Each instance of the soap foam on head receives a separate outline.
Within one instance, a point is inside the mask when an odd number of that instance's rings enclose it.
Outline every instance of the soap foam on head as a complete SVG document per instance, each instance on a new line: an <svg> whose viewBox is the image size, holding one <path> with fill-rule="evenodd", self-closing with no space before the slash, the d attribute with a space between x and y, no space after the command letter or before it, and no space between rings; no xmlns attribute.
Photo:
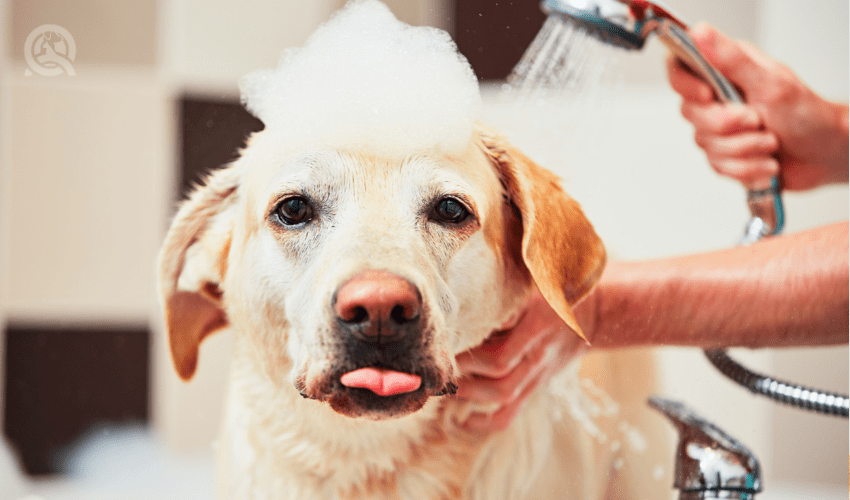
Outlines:
<svg viewBox="0 0 850 500"><path fill-rule="evenodd" d="M413 27L398 21L387 7L376 0L354 0L314 33L302 48L285 50L277 68L254 71L240 81L241 99L246 108L264 123L268 134L285 147L328 147L347 150L364 150L384 156L395 157L429 152L460 153L465 150L471 138L480 103L477 80L471 68L447 33L431 27Z"/></svg>

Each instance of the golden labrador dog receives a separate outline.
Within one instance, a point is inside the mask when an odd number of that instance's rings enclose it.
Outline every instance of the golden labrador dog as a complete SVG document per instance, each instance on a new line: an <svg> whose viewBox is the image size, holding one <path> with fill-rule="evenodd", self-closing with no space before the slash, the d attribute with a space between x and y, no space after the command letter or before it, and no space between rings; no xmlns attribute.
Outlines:
<svg viewBox="0 0 850 500"><path fill-rule="evenodd" d="M658 466L645 451L660 440L635 409L643 406L652 367L629 355L594 353L567 366L558 377L534 391L511 424L500 432L469 432L460 425L473 412L493 412L493 408L475 406L454 396L462 377L455 358L511 324L537 289L570 330L582 335L571 308L589 292L603 271L607 254L589 222L552 173L535 164L496 133L474 122L480 97L477 78L446 32L402 24L377 0L357 0L313 34L301 50L284 52L279 68L252 73L241 84L243 102L267 127L251 137L239 160L215 172L182 203L159 255L159 280L173 362L180 377L189 380L197 367L200 342L210 333L226 327L234 333L234 349L218 455L218 494L229 499L477 499L484 500L625 498L636 492L643 498L661 498Z"/></svg>
<svg viewBox="0 0 850 500"><path fill-rule="evenodd" d="M589 422L544 386L531 396L508 430L486 434L465 432L455 424L468 409L452 397L460 378L454 356L479 344L516 313L535 286L569 327L580 332L571 309L593 286L605 266L605 249L577 203L562 190L556 177L531 161L496 134L478 125L465 152L458 155L432 154L390 160L367 152L322 149L293 152L283 160L264 161L276 144L255 133L242 159L216 172L183 203L168 233L160 256L159 277L174 364L181 378L189 379L197 367L199 343L209 334L227 326L236 337L218 461L219 497L239 499L574 499L625 498L637 489L646 494L647 473L634 472L641 446L626 447L628 428L601 404ZM643 395L624 390L625 367L602 355L585 359L582 375L618 399L619 409L642 404Z"/></svg>

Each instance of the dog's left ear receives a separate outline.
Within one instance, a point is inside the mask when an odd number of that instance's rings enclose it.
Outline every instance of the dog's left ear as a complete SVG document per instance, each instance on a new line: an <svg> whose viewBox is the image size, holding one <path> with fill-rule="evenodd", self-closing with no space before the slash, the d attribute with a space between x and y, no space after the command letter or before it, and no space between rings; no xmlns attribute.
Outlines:
<svg viewBox="0 0 850 500"><path fill-rule="evenodd" d="M505 139L486 130L478 130L484 151L496 168L511 203L522 220L522 254L523 260L540 292L565 323L586 341L572 311L572 306L589 292L601 276L606 260L606 254L603 244L577 203L563 191L556 176L532 161L508 143Z"/></svg>

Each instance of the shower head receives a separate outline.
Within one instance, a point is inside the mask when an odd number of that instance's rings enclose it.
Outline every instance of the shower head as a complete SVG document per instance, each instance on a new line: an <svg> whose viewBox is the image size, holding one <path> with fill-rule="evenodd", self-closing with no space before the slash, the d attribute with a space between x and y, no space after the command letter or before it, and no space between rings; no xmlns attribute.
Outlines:
<svg viewBox="0 0 850 500"><path fill-rule="evenodd" d="M654 32L670 50L692 70L710 84L721 101L739 103L743 101L735 89L700 53L687 33L687 26L659 2L651 2L644 0L542 0L541 10L550 17L557 17L564 21L581 27L604 43L632 50L640 50L649 36Z"/></svg>
<svg viewBox="0 0 850 500"><path fill-rule="evenodd" d="M669 22L685 29L684 24L671 14L669 10L658 3L653 3L643 0L542 0L541 9L548 15L558 15L582 26L606 43L629 49L641 49L648 35L658 28L659 23Z"/></svg>
<svg viewBox="0 0 850 500"><path fill-rule="evenodd" d="M575 27L603 43L631 50L641 50L648 37L654 33L683 64L710 85L719 101L726 103L743 103L743 99L734 86L710 63L702 55L687 32L687 26L659 1L651 2L644 0L543 0L540 5L541 9L548 17L546 24L509 78L509 83L540 80L546 80L545 73L550 68L558 68L564 64L529 64L542 53L544 59L553 57L564 58L566 53L551 49L555 44L547 43L547 38L558 30L552 28L552 23ZM778 180L774 177L758 180L748 186L748 203L753 216L748 224L743 242L748 245L764 236L777 234L782 230L784 223L783 208Z"/></svg>
<svg viewBox="0 0 850 500"><path fill-rule="evenodd" d="M642 33L642 22L633 15L628 5L615 0L544 0L541 4L541 10L548 16L557 16L570 21L585 28L587 32L596 36L608 44L631 50L638 50L642 48L646 38Z"/></svg>

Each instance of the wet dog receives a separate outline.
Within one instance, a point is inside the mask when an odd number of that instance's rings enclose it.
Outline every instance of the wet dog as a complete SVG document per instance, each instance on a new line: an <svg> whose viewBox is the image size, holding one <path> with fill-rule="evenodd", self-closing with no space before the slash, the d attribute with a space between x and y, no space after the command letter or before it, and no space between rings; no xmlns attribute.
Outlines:
<svg viewBox="0 0 850 500"><path fill-rule="evenodd" d="M313 35L300 52L286 52L278 70L261 70L242 82L243 102L267 127L253 135L239 160L215 172L183 203L168 233L160 255L159 280L174 365L182 379L192 378L203 338L225 326L234 332L234 350L218 458L219 494L224 499L456 499L625 498L631 490L658 497L636 484L653 473L615 466L632 451L614 439L631 429L615 417L617 404L607 400L588 403L584 391L615 396L623 409L643 405L637 370L623 371L625 358L594 354L564 370L566 378L535 390L507 430L472 434L456 424L477 409L453 397L462 376L454 357L478 345L518 315L531 294L538 290L570 330L582 335L571 308L589 292L604 269L606 253L593 227L553 174L534 163L495 132L474 123L479 97L477 79L446 33L400 24L383 4L367 0L354 3Z"/></svg>
<svg viewBox="0 0 850 500"><path fill-rule="evenodd" d="M568 326L580 332L570 308L594 285L605 264L605 249L576 202L561 190L556 177L531 161L493 132L479 127L462 155L421 155L393 160L358 151L308 150L291 154L283 163L263 161L273 143L256 133L242 159L214 173L180 208L163 246L159 270L173 359L179 375L189 380L196 368L200 340L222 327L231 328L236 340L219 462L219 490L224 498L596 498L606 491L612 455L574 421L555 418L544 388L534 394L508 430L490 435L468 434L453 424L464 409L452 398L459 376L453 356L477 345L513 315L536 286ZM540 495L555 486L563 488L561 496Z"/></svg>

